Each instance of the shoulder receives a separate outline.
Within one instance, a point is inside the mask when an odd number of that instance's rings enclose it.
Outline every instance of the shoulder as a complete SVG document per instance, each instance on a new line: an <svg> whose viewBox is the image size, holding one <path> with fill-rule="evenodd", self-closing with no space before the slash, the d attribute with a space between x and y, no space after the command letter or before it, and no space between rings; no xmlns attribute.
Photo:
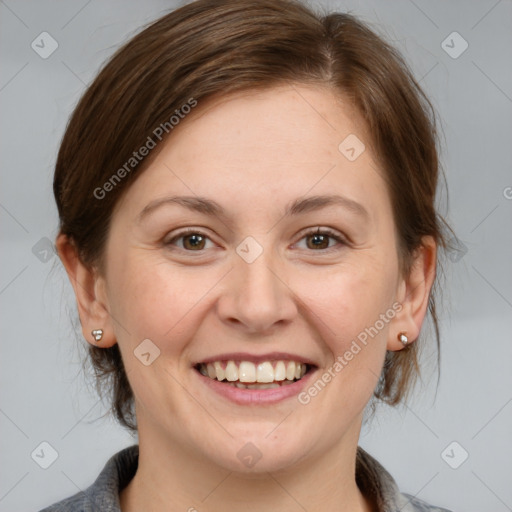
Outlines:
<svg viewBox="0 0 512 512"><path fill-rule="evenodd" d="M429 504L426 502L418 498L406 493L401 493L398 500L401 512L452 512L450 510Z"/></svg>
<svg viewBox="0 0 512 512"><path fill-rule="evenodd" d="M356 464L356 481L363 494L369 497L375 502L377 512L394 512L398 510L401 512L453 512L447 509L432 505L416 497L406 493L401 493L396 482L392 476L384 467L381 463L358 445Z"/></svg>
<svg viewBox="0 0 512 512"><path fill-rule="evenodd" d="M120 512L119 499L119 493L129 482L133 477L136 471L138 464L138 445L132 445L112 455L105 465L103 469L92 485L86 489L41 510L40 512L97 512L101 510L113 512Z"/></svg>
<svg viewBox="0 0 512 512"><path fill-rule="evenodd" d="M84 492L79 492L79 493L51 505L41 510L40 512L92 512L96 510L95 506L86 496Z"/></svg>

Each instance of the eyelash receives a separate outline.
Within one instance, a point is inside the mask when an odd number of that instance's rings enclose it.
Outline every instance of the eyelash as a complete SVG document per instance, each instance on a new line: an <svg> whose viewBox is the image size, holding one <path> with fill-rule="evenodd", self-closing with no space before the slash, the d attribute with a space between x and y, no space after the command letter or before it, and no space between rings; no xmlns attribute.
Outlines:
<svg viewBox="0 0 512 512"><path fill-rule="evenodd" d="M343 246L347 245L347 241L336 232L328 228L320 228L318 227L303 234L299 241L300 241L309 236L318 235L328 236ZM175 241L192 234L199 235L210 240L209 236L199 230L192 228L188 228L178 233L171 239L163 244L167 246L174 245ZM339 249L334 246L323 249L314 250L310 250L314 252L326 253ZM201 253L206 249L203 249L196 251L179 248L180 250L191 253L197 252Z"/></svg>

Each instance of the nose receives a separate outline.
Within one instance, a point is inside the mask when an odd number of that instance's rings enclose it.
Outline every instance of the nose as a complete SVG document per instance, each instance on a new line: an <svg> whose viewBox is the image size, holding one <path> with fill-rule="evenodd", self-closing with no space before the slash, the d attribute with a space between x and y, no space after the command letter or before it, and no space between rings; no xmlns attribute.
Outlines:
<svg viewBox="0 0 512 512"><path fill-rule="evenodd" d="M270 260L265 251L254 262L248 263L236 255L233 271L229 272L224 281L224 288L218 302L218 313L222 321L238 328L247 333L270 333L279 325L283 326L291 322L297 313L296 303L293 292L286 283L283 269Z"/></svg>

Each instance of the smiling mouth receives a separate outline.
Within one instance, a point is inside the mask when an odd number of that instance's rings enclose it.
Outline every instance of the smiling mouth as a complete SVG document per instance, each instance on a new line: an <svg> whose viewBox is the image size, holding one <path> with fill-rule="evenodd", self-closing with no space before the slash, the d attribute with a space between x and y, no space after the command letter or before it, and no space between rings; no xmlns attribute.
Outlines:
<svg viewBox="0 0 512 512"><path fill-rule="evenodd" d="M216 361L208 363L199 363L195 367L202 375L211 379L242 389L271 389L292 384L298 381L312 369L311 365L299 362L278 360L272 361L265 361L255 364L249 361L238 361L231 360L227 361Z"/></svg>

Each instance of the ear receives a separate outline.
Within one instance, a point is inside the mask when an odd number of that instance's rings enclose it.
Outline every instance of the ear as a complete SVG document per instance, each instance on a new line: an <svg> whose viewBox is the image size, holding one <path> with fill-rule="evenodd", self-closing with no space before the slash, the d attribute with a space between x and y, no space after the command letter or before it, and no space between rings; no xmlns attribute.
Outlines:
<svg viewBox="0 0 512 512"><path fill-rule="evenodd" d="M108 304L104 279L96 269L92 269L83 264L78 255L75 245L66 235L61 234L57 237L56 244L57 252L65 268L75 293L83 336L92 345L104 348L110 347L116 343L110 315L108 311ZM90 331L98 329L103 330L103 337L97 343Z"/></svg>
<svg viewBox="0 0 512 512"><path fill-rule="evenodd" d="M396 315L390 327L387 349L391 351L397 351L405 347L397 337L400 332L405 332L410 343L417 339L427 312L430 294L436 273L437 249L434 239L430 236L424 236L421 245L415 252L409 275L400 277L396 299L403 306Z"/></svg>

